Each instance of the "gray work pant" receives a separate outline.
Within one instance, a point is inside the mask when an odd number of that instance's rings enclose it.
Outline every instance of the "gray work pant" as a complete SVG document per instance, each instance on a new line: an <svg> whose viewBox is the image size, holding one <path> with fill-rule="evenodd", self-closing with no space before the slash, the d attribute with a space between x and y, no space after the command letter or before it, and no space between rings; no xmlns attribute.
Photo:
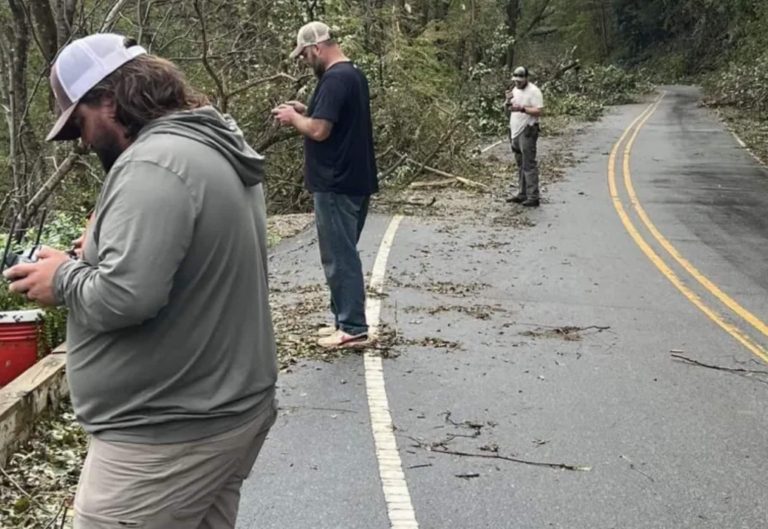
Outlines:
<svg viewBox="0 0 768 529"><path fill-rule="evenodd" d="M159 445L107 442L92 438L82 472L74 506L75 510L74 529L124 529L134 527L144 529L235 529L242 482L248 476L276 416L276 411L273 404L257 417L232 431L202 440L185 443Z"/></svg>
<svg viewBox="0 0 768 529"><path fill-rule="evenodd" d="M539 125L532 126L528 126L517 136L511 140L511 148L515 155L518 168L518 196L530 199L540 199L539 184L539 172L537 160L537 144L539 133Z"/></svg>

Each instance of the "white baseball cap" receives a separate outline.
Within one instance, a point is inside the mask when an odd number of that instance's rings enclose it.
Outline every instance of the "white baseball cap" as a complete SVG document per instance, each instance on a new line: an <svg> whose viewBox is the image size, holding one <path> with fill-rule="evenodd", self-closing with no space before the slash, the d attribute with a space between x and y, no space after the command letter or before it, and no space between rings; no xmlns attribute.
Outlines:
<svg viewBox="0 0 768 529"><path fill-rule="evenodd" d="M77 139L80 135L80 131L70 123L70 119L81 98L102 80L124 64L138 56L148 53L143 47L137 45L122 35L106 33L92 35L73 41L60 51L51 69L50 82L56 102L57 112L59 116L55 124L47 136L45 141L56 141Z"/></svg>
<svg viewBox="0 0 768 529"><path fill-rule="evenodd" d="M306 47L315 45L326 41L331 40L331 32L330 27L323 23L318 21L313 21L301 27L297 36L297 46L290 55L291 60L297 58Z"/></svg>

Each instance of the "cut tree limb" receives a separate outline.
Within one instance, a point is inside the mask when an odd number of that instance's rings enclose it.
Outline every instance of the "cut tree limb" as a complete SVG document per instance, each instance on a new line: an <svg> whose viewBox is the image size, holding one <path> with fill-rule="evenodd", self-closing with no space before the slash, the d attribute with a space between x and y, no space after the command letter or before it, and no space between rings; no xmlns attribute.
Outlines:
<svg viewBox="0 0 768 529"><path fill-rule="evenodd" d="M446 179L436 180L420 182L416 182L412 183L409 187L416 189L423 188L435 188L446 187L454 184L458 181L454 178L448 178Z"/></svg>
<svg viewBox="0 0 768 529"><path fill-rule="evenodd" d="M422 170L426 171L463 184L469 187L473 187L485 190L491 189L488 185L478 182L450 173L441 170L427 165L412 158L408 155L395 152L400 156L403 161L414 164L418 164ZM415 182L410 184L410 187L426 187L435 186L439 187L447 185L448 181L444 180L438 184L434 182Z"/></svg>
<svg viewBox="0 0 768 529"><path fill-rule="evenodd" d="M412 183L409 187L414 188L444 187L457 182L465 185L466 186L486 190L491 189L488 185L442 171L432 167L424 166L425 170L434 174L445 177L446 179L437 181L419 182Z"/></svg>

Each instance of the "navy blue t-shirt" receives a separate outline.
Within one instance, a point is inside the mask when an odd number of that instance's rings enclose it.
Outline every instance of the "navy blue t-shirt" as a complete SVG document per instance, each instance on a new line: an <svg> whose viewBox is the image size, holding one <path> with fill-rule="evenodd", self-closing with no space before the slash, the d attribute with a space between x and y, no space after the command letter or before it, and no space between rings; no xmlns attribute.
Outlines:
<svg viewBox="0 0 768 529"><path fill-rule="evenodd" d="M305 185L310 192L331 192L350 195L369 195L378 191L378 183L369 99L369 87L365 76L352 62L340 62L332 66L323 74L314 92L308 110L308 117L330 121L333 125L330 135L324 142L318 142L305 137Z"/></svg>

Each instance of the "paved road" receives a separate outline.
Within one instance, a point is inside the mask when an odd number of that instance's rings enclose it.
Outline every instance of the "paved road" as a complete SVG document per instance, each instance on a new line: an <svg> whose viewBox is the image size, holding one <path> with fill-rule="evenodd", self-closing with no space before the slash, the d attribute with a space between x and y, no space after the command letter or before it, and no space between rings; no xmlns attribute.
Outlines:
<svg viewBox="0 0 768 529"><path fill-rule="evenodd" d="M546 205L526 214L530 226L520 230L487 219L518 215L498 198L484 197L477 214L458 211L455 218L405 217L391 251L382 321L397 329L404 342L397 349L401 356L384 361L387 392L403 467L418 525L423 529L526 528L639 528L756 529L768 526L768 377L705 368L675 360L671 352L711 365L748 370L768 369L760 358L768 344L759 324L768 320L768 214L768 175L713 116L697 105L698 94L691 88L669 87L635 137L616 142L648 105L622 106L580 134L575 148L582 162L548 190ZM390 528L371 431L362 358L350 356L331 363L306 362L280 378L281 415L243 492L239 528ZM278 247L272 257L273 284L296 285L322 282L311 232ZM369 270L390 218L375 215L365 230L362 255ZM495 456L591 468L579 472L524 464ZM676 261L644 223L638 205L651 225L686 264ZM625 183L625 152L635 203ZM435 450L494 456L484 458L439 453ZM612 172L616 184L613 202L608 182ZM691 276L693 267L706 285ZM617 163L609 170L611 151Z"/></svg>

